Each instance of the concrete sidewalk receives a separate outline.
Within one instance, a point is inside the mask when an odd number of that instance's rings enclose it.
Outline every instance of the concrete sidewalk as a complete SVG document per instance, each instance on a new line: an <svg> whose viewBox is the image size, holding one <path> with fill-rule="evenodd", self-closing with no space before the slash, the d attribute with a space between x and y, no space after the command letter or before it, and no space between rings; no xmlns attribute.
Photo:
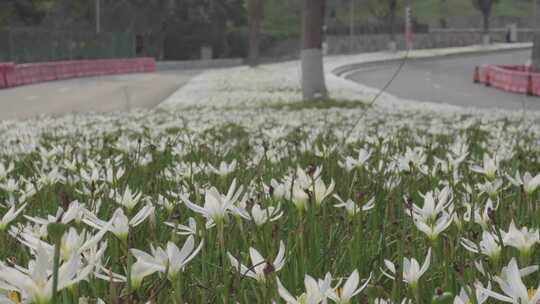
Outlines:
<svg viewBox="0 0 540 304"><path fill-rule="evenodd" d="M7 119L25 119L45 114L50 115L59 115L71 113L124 111L136 108L153 108L185 84L192 78L202 71L193 70L163 71L154 73L121 75L76 79L64 81L58 81L18 87L0 91L0 120Z"/></svg>

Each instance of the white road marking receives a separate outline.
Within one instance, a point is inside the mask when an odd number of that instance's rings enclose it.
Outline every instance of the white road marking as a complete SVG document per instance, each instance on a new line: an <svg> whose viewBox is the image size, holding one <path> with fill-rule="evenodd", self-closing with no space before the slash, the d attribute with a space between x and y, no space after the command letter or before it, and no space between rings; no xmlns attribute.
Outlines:
<svg viewBox="0 0 540 304"><path fill-rule="evenodd" d="M38 98L38 96L32 95L33 96L28 96L24 99L28 101L34 100Z"/></svg>

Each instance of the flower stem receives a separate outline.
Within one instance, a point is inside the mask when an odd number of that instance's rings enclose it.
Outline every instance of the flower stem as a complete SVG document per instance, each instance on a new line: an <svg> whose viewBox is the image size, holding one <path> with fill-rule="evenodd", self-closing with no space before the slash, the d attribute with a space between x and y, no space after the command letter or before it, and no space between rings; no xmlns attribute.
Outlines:
<svg viewBox="0 0 540 304"><path fill-rule="evenodd" d="M181 279L179 278L177 278L174 283L175 293L175 303L178 304L183 304L182 292Z"/></svg>
<svg viewBox="0 0 540 304"><path fill-rule="evenodd" d="M53 266L53 275L52 296L52 303L58 303L57 299L59 274L60 252L60 242L56 242L54 251Z"/></svg>

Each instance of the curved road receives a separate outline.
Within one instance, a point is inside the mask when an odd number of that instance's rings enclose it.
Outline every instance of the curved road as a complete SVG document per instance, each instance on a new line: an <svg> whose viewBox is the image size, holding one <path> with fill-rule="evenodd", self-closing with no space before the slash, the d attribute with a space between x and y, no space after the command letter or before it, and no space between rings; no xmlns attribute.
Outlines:
<svg viewBox="0 0 540 304"><path fill-rule="evenodd" d="M0 120L7 119L24 119L38 116L43 114L56 115L83 112L100 112L123 111L135 108L151 108L157 105L196 75L202 70L173 70L171 71L159 71L155 73L121 75L87 78L51 82L0 90Z"/></svg>
<svg viewBox="0 0 540 304"><path fill-rule="evenodd" d="M497 108L517 110L531 110L540 111L540 97L533 97L505 92L479 84L473 84L474 66L481 64L524 64L531 56L531 50L521 50L492 53L461 55L428 59L410 60L404 66L401 72L386 90L390 93L400 98L482 108ZM352 72L347 73L347 78L371 87L382 88L389 80L395 72L400 63L395 61L390 63L367 64Z"/></svg>

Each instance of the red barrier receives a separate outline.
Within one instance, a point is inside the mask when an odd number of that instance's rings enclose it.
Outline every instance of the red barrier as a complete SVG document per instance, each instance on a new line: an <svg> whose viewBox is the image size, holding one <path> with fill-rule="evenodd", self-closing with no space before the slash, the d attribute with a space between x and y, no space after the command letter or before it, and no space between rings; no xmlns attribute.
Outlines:
<svg viewBox="0 0 540 304"><path fill-rule="evenodd" d="M23 64L15 66L16 84L19 85L23 85L32 84L40 82L41 78L41 72L40 74L39 64Z"/></svg>
<svg viewBox="0 0 540 304"><path fill-rule="evenodd" d="M540 96L540 74L536 73L532 73L529 66L521 65L522 66L514 65L503 65L499 66L491 65L486 65L482 66L478 66L475 70L475 82L479 82L483 83L487 86L491 86L509 92Z"/></svg>
<svg viewBox="0 0 540 304"><path fill-rule="evenodd" d="M529 90L529 77L530 73L526 72L522 72L515 70L509 70L504 68L498 67L492 67L490 70L490 82L492 86L506 91L511 92L526 94Z"/></svg>
<svg viewBox="0 0 540 304"><path fill-rule="evenodd" d="M120 74L152 72L156 72L156 64L154 58L135 58L131 59L104 59L92 60L62 61L46 63L33 63L16 65L12 63L4 63L0 64L0 89L14 86L31 84L49 81L70 79L82 77L90 77Z"/></svg>
<svg viewBox="0 0 540 304"><path fill-rule="evenodd" d="M16 75L16 70L15 72L16 65L13 63L6 63L8 64L4 64L4 69L3 67L4 73L4 80L6 81L7 87L13 87L18 85Z"/></svg>
<svg viewBox="0 0 540 304"><path fill-rule="evenodd" d="M39 66L40 74L40 78L39 82L51 81L56 80L58 79L57 74L57 64L55 63L43 63L38 65Z"/></svg>
<svg viewBox="0 0 540 304"><path fill-rule="evenodd" d="M6 64L4 64L0 63L0 89L6 88L8 87L6 73Z"/></svg>
<svg viewBox="0 0 540 304"><path fill-rule="evenodd" d="M488 83L488 79L489 67L488 65L480 65L475 68L475 72L474 81L476 83L481 83L485 84Z"/></svg>
<svg viewBox="0 0 540 304"><path fill-rule="evenodd" d="M531 91L530 94L534 96L540 96L540 73L531 73L530 78L531 78L530 91Z"/></svg>

